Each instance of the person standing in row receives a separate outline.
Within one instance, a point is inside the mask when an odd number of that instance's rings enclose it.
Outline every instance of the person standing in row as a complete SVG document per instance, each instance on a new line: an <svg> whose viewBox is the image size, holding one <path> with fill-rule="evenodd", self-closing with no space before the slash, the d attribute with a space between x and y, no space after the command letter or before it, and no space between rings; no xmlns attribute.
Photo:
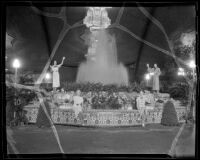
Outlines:
<svg viewBox="0 0 200 160"><path fill-rule="evenodd" d="M82 91L78 90L77 89L76 94L73 98L73 104L74 102L73 107L73 109L75 113L75 114L76 119L81 111L82 113L83 101L83 97L81 97L81 92Z"/></svg>
<svg viewBox="0 0 200 160"><path fill-rule="evenodd" d="M145 127L146 112L146 106L145 105L146 99L144 94L143 91L140 91L140 93L136 100L137 106L137 108L140 114L140 118L142 122L142 126Z"/></svg>
<svg viewBox="0 0 200 160"><path fill-rule="evenodd" d="M160 88L159 85L159 77L161 73L160 68L158 68L157 64L154 64L154 68L153 81L153 86L152 90L157 93L159 93Z"/></svg>

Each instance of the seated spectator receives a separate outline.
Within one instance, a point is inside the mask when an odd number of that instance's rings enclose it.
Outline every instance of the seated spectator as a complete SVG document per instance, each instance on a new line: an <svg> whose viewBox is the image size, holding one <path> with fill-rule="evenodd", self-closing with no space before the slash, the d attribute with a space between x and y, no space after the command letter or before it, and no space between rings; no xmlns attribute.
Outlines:
<svg viewBox="0 0 200 160"><path fill-rule="evenodd" d="M145 127L145 123L146 113L146 108L145 103L146 101L143 91L140 91L140 95L138 96L136 100L137 104L137 108L140 113L140 117L142 121L142 126Z"/></svg>
<svg viewBox="0 0 200 160"><path fill-rule="evenodd" d="M67 93L66 92L62 87L61 92L63 94Z"/></svg>
<svg viewBox="0 0 200 160"><path fill-rule="evenodd" d="M73 103L73 98L75 93L73 92L75 91L71 91L70 94L70 99L69 100L72 105Z"/></svg>
<svg viewBox="0 0 200 160"><path fill-rule="evenodd" d="M81 91L79 90L77 90L76 94L73 98L73 103L74 101L73 107L75 114L76 117L78 117L79 113L82 112L83 102L83 97L81 97Z"/></svg>
<svg viewBox="0 0 200 160"><path fill-rule="evenodd" d="M154 94L150 93L149 91L145 91L144 97L145 95L146 103L148 104L154 108L155 106L155 101Z"/></svg>

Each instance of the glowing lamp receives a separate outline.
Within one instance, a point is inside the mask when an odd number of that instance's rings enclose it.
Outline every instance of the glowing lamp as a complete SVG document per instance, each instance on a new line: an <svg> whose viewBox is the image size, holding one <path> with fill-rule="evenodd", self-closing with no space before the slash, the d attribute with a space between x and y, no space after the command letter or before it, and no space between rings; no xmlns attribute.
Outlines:
<svg viewBox="0 0 200 160"><path fill-rule="evenodd" d="M194 60L191 60L188 65L190 68L194 69L196 66Z"/></svg>
<svg viewBox="0 0 200 160"><path fill-rule="evenodd" d="M51 77L50 73L46 73L45 77L47 80L51 78Z"/></svg>
<svg viewBox="0 0 200 160"><path fill-rule="evenodd" d="M146 80L149 80L150 79L150 75L148 74L146 74L145 77Z"/></svg>
<svg viewBox="0 0 200 160"><path fill-rule="evenodd" d="M17 59L16 58L13 62L13 67L17 69L18 68L20 68L21 64L20 66L20 61Z"/></svg>
<svg viewBox="0 0 200 160"><path fill-rule="evenodd" d="M185 70L183 68L179 68L179 71L182 72Z"/></svg>

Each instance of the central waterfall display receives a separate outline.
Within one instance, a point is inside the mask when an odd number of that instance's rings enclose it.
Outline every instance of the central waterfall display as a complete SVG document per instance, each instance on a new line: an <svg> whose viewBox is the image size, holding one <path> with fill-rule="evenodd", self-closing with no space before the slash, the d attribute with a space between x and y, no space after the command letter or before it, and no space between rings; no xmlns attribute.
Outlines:
<svg viewBox="0 0 200 160"><path fill-rule="evenodd" d="M123 64L122 63L118 63L117 52L115 37L109 33L106 29L110 24L110 20L107 15L107 11L106 11L105 7L90 7L84 20L84 24L86 24L86 26L90 28L89 43L88 51L87 56L86 54L87 59L86 61L81 63L78 69L77 80L78 83L88 83L86 82L94 83L101 83L105 85L109 84L124 85L128 85L128 74L127 70Z"/></svg>

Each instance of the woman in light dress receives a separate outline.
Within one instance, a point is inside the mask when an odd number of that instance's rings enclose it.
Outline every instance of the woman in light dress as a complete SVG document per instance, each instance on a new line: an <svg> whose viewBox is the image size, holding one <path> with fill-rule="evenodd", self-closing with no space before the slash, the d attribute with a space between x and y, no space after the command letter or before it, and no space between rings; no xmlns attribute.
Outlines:
<svg viewBox="0 0 200 160"><path fill-rule="evenodd" d="M55 94L56 88L60 87L60 79L59 72L58 72L60 67L62 66L65 59L65 57L63 57L61 64L57 65L57 63L55 60L54 63L51 67L51 64L50 67L53 72L53 90Z"/></svg>
<svg viewBox="0 0 200 160"><path fill-rule="evenodd" d="M154 68L153 81L153 86L152 90L156 92L157 93L159 93L160 88L159 85L159 77L161 73L160 68L158 68L157 64L154 64Z"/></svg>
<svg viewBox="0 0 200 160"><path fill-rule="evenodd" d="M147 73L148 73L150 78L147 82L147 85L146 85L148 89L152 90L152 84L153 86L152 82L153 83L152 81L152 77L154 73L154 68L152 68L148 65L150 64L147 64Z"/></svg>

